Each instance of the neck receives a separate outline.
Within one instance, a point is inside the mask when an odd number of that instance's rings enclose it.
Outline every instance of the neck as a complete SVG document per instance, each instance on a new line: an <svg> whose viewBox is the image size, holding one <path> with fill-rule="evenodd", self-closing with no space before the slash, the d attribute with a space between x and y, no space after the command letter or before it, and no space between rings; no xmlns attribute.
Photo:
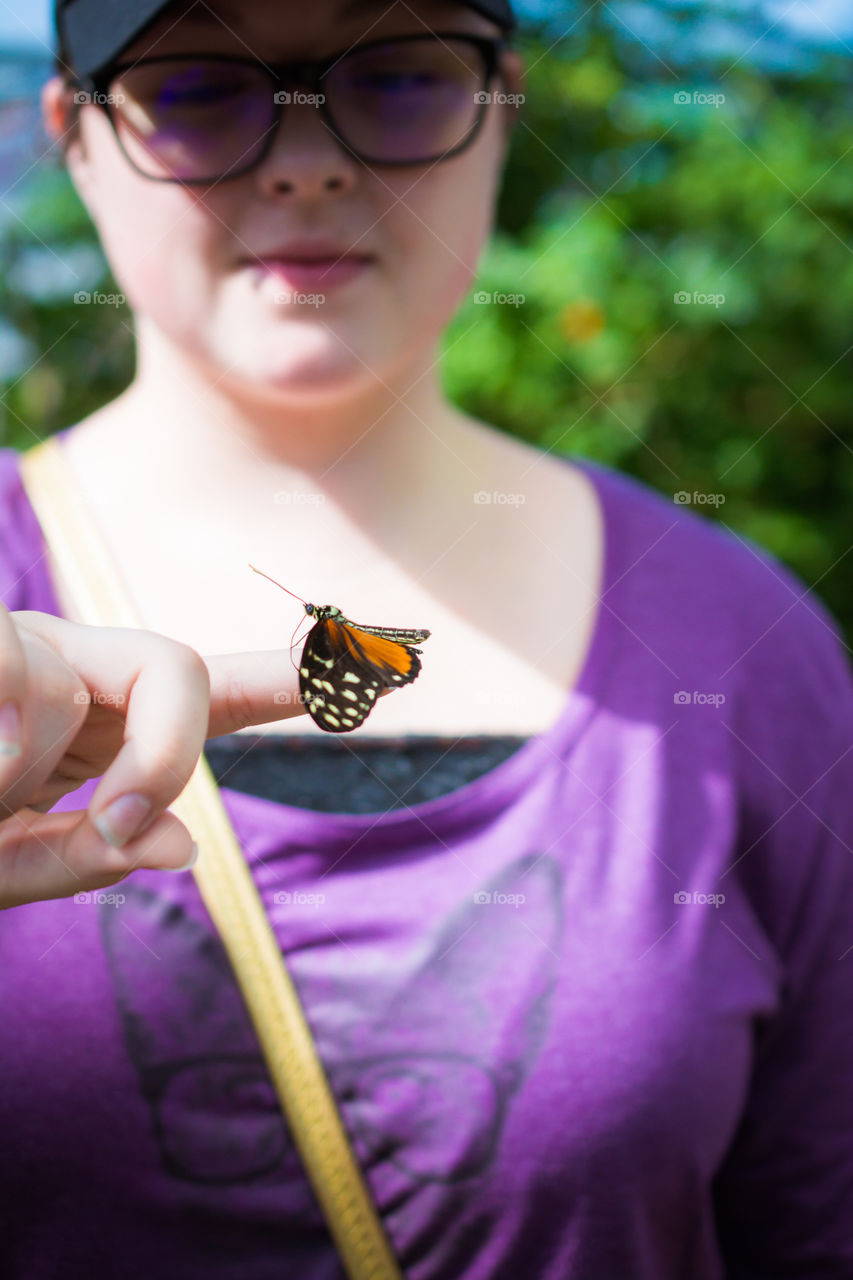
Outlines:
<svg viewBox="0 0 853 1280"><path fill-rule="evenodd" d="M279 465L299 472L334 488L366 483L369 490L378 489L383 478L398 485L404 476L418 484L420 468L440 452L447 467L447 445L465 431L466 418L447 401L439 384L436 351L423 351L378 376L367 372L353 385L323 392L259 386L229 375L169 341L144 317L137 317L137 376L122 398L129 420L144 424L145 447L191 469L202 458L239 472Z"/></svg>

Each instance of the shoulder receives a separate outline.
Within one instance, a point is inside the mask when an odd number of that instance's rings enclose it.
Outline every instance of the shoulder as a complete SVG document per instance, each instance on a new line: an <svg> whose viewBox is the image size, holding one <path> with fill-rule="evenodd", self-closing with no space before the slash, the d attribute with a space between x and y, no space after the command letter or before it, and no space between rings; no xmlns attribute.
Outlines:
<svg viewBox="0 0 853 1280"><path fill-rule="evenodd" d="M822 674L836 678L846 668L846 648L838 621L803 578L766 549L732 527L701 513L701 508L683 504L632 477L601 464L583 461L579 465L596 486L604 511L609 543L610 595L632 608L631 619L664 641L663 657L669 650L664 637L668 633L699 647L706 662L714 661L721 676L728 667L753 670L758 662L766 670L807 669L810 656L816 660L811 675L818 688ZM824 658L830 660L831 671L820 670Z"/></svg>
<svg viewBox="0 0 853 1280"><path fill-rule="evenodd" d="M597 516L600 520L602 547L598 608L605 624L598 627L618 645L618 711L636 717L659 716L684 693L697 701L715 697L742 726L744 741L769 739L766 750L802 755L806 738L827 745L843 743L853 724L853 678L840 625L809 584L770 552L725 522L724 494L715 520L707 514L716 495L685 495L675 485L668 494L606 464L574 456L559 456L518 440L496 442L493 428L486 439L505 472L514 471L536 512L522 511L524 520L537 526L537 548L559 550L554 562L565 567L564 590L573 591L583 541ZM562 520L558 513L570 505L579 509L577 520Z"/></svg>
<svg viewBox="0 0 853 1280"><path fill-rule="evenodd" d="M580 463L596 487L604 509L608 543L602 604L618 634L620 649L620 698L629 714L653 716L661 723L668 712L706 733L711 726L704 712L710 705L717 721L728 730L728 748L742 759L743 770L765 794L793 789L799 795L840 758L853 759L853 673L839 623L806 581L772 554L732 528L654 490L642 482L599 463Z"/></svg>
<svg viewBox="0 0 853 1280"><path fill-rule="evenodd" d="M581 460L580 467L593 480L610 520L615 552L623 562L627 557L629 577L641 564L658 574L664 574L680 592L676 603L700 618L721 604L729 608L738 605L738 617L768 621L800 600L806 602L805 615L812 609L814 622L839 632L836 624L805 582L770 552L725 522L724 495L708 494L709 506L680 502L680 493L665 494L633 477L602 464ZM720 520L704 513L713 508L721 512ZM721 502L716 508L710 500L716 498Z"/></svg>
<svg viewBox="0 0 853 1280"><path fill-rule="evenodd" d="M853 902L853 672L839 623L807 583L776 557L741 534L619 472L596 464L582 464L597 486L606 509L611 544L604 600L621 632L619 674L606 695L614 711L651 723L666 745L672 771L701 769L708 794L730 793L734 803L731 871L782 954L806 967L806 956L817 954L821 929L837 909L845 913L848 933Z"/></svg>

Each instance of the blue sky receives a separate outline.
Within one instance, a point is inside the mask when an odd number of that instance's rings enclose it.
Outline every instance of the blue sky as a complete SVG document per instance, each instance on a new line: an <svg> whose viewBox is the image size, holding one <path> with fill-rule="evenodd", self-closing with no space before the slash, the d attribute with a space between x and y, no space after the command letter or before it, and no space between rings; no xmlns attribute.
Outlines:
<svg viewBox="0 0 853 1280"><path fill-rule="evenodd" d="M0 0L0 41L18 44L37 44L41 42L51 45L53 40L51 5L45 0Z"/></svg>
<svg viewBox="0 0 853 1280"><path fill-rule="evenodd" d="M830 41L834 38L853 42L853 3L849 0L764 0L770 22L779 19L780 25L787 27L793 35ZM50 0L0 0L0 43L7 43L52 46L53 33ZM519 11L548 12L554 9L553 0L521 0Z"/></svg>

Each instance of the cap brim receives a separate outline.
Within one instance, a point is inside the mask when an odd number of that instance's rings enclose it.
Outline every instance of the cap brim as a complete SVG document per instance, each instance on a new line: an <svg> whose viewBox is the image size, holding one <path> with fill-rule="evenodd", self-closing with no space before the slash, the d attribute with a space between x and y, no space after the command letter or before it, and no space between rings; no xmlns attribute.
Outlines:
<svg viewBox="0 0 853 1280"><path fill-rule="evenodd" d="M57 11L57 32L62 35L74 69L81 76L88 76L115 58L123 48L144 31L168 6L171 0L134 0L132 7L123 0L72 0Z"/></svg>
<svg viewBox="0 0 853 1280"><path fill-rule="evenodd" d="M132 5L125 0L70 0L66 4L56 3L57 35L62 34L74 69L82 77L90 75L115 59L128 44L142 34L170 4L172 0L133 0ZM510 31L517 25L509 0L460 0L465 4Z"/></svg>

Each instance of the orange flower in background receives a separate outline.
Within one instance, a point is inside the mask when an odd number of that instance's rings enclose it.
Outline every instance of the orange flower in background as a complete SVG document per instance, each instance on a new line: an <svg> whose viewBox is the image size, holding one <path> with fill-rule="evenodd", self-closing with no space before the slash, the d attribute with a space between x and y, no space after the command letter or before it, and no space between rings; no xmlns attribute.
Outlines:
<svg viewBox="0 0 853 1280"><path fill-rule="evenodd" d="M588 299L578 299L567 306L560 315L558 323L562 335L571 342L585 342L599 336L605 326L605 314L598 302Z"/></svg>

